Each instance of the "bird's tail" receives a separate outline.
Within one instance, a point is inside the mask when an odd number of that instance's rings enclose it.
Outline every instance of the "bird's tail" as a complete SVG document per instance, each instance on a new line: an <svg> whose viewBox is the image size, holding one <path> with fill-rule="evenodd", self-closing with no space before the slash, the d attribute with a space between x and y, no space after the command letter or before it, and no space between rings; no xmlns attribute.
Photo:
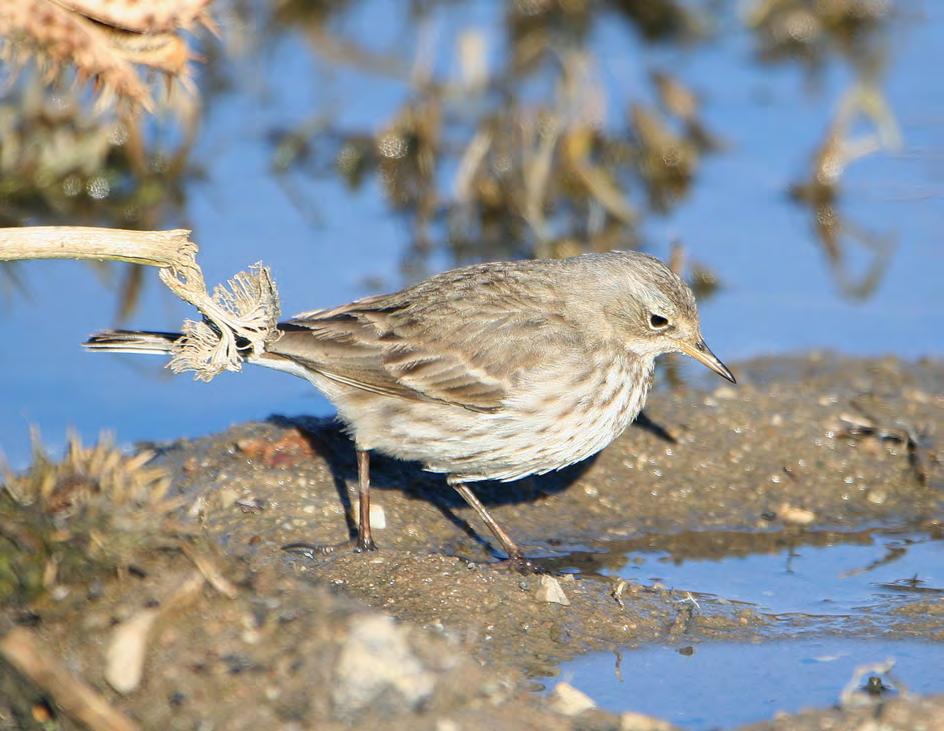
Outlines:
<svg viewBox="0 0 944 731"><path fill-rule="evenodd" d="M182 337L182 333L147 331L113 330L105 330L91 335L83 345L87 350L107 352L120 352L150 354L166 354L171 352L176 341Z"/></svg>

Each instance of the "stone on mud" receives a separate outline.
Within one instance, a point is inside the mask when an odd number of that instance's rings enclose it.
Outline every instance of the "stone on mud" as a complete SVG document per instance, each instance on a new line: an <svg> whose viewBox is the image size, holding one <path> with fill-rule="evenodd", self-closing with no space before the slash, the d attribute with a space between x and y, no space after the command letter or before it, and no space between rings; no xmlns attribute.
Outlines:
<svg viewBox="0 0 944 731"><path fill-rule="evenodd" d="M435 675L425 668L412 652L407 641L407 631L388 616L364 614L353 617L351 622L349 635L340 653L335 670L335 679L332 697L337 717L346 720L354 719L368 711L385 716L394 715L416 709L431 695L435 686Z"/></svg>
<svg viewBox="0 0 944 731"><path fill-rule="evenodd" d="M570 602L561 587L559 581L554 577L546 575L540 577L540 585L534 595L536 600L551 603L557 603L565 606L569 606Z"/></svg>
<svg viewBox="0 0 944 731"><path fill-rule="evenodd" d="M595 702L587 695L567 682L559 682L549 696L550 707L557 712L566 716L576 716L588 710L595 708Z"/></svg>

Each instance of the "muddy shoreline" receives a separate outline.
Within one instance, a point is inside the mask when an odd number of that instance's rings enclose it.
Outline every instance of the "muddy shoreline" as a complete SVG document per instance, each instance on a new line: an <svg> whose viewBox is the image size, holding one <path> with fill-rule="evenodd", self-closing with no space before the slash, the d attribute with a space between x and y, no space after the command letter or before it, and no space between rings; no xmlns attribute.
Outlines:
<svg viewBox="0 0 944 731"><path fill-rule="evenodd" d="M484 528L439 477L383 457L374 461L375 502L383 516L376 553L306 558L279 550L287 542L333 543L347 538L353 525L347 487L354 479L353 451L344 434L329 420L278 416L201 439L153 445L181 503L175 518L236 591L230 598L208 585L159 620L149 635L141 687L121 696L103 678L103 660L116 628L144 609L161 606L193 570L193 550L129 550L128 566L69 585L52 585L29 604L8 601L0 631L25 625L73 671L144 728L373 728L382 721L384 728L658 728L653 722L592 710L568 717L533 689L554 684L557 664L584 652L649 645L690 646L721 640L758 642L827 632L862 637L915 638L944 643L944 598L918 594L883 613L819 620L775 616L723 597L691 594L691 587L637 584L612 575L633 549L661 550L677 560L759 554L795 547L868 542L877 531L906 530L941 536L944 501L944 363L811 355L740 363L737 388L711 383L653 392L643 425L634 427L595 459L559 474L476 490L491 512L540 565L555 576L569 605L544 600L540 578L498 568ZM44 693L0 661L0 728L42 727ZM889 728L937 728L944 701L938 697L883 700L882 718ZM750 728L856 728L873 706L805 713ZM62 729L75 727L69 718L49 709Z"/></svg>

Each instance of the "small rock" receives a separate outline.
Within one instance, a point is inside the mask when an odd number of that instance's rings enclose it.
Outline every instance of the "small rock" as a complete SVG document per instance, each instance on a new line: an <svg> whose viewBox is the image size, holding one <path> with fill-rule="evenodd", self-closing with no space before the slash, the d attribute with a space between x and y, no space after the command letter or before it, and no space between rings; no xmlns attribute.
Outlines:
<svg viewBox="0 0 944 731"><path fill-rule="evenodd" d="M777 510L777 514L783 522L798 525L807 525L811 523L817 518L813 511L803 508L793 506L787 503L782 503Z"/></svg>
<svg viewBox="0 0 944 731"><path fill-rule="evenodd" d="M137 689L141 682L149 634L158 615L158 611L154 609L143 609L127 620L118 625L113 632L106 654L105 680L119 693L127 694Z"/></svg>
<svg viewBox="0 0 944 731"><path fill-rule="evenodd" d="M387 527L385 512L383 506L377 503L370 503L369 518L372 529L382 530Z"/></svg>
<svg viewBox="0 0 944 731"><path fill-rule="evenodd" d="M257 513L266 510L266 504L265 500L252 497L246 497L238 500L235 503L243 513Z"/></svg>
<svg viewBox="0 0 944 731"><path fill-rule="evenodd" d="M313 452L311 445L304 435L296 429L288 429L275 440L265 437L257 437L240 439L235 444L236 449L250 460L259 462L267 467L289 467L311 456Z"/></svg>
<svg viewBox="0 0 944 731"><path fill-rule="evenodd" d="M713 391L713 395L716 399L723 400L728 400L736 398L738 394L734 388L727 386L720 386Z"/></svg>
<svg viewBox="0 0 944 731"><path fill-rule="evenodd" d="M540 577L540 584L535 592L534 597L539 601L561 604L568 607L571 603L564 593L558 581L555 577L545 575Z"/></svg>
<svg viewBox="0 0 944 731"><path fill-rule="evenodd" d="M633 712L626 712L620 715L620 731L676 731L677 727L665 721L644 714Z"/></svg>
<svg viewBox="0 0 944 731"><path fill-rule="evenodd" d="M187 511L187 516L192 519L198 519L205 515L207 511L207 505L206 496L201 495L196 498Z"/></svg>
<svg viewBox="0 0 944 731"><path fill-rule="evenodd" d="M227 510L235 504L239 497L238 493L234 489L227 487L223 487L216 492L222 509Z"/></svg>
<svg viewBox="0 0 944 731"><path fill-rule="evenodd" d="M382 716L397 714L415 709L431 695L435 686L435 677L420 662L412 652L407 641L407 632L389 616L360 614L352 619L349 635L340 653L335 672L335 684L332 693L336 716L349 722L368 709Z"/></svg>
<svg viewBox="0 0 944 731"><path fill-rule="evenodd" d="M549 696L549 705L555 711L566 716L574 716L596 707L594 701L584 693L566 682L559 682Z"/></svg>
<svg viewBox="0 0 944 731"><path fill-rule="evenodd" d="M875 488L868 491L865 498L872 504L881 505L885 503L887 499L887 494L883 489Z"/></svg>

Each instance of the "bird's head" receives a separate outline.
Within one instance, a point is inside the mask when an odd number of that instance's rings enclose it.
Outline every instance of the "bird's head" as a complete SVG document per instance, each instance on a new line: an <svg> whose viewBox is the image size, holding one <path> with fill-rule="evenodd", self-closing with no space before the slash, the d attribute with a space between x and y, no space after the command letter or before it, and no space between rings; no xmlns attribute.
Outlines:
<svg viewBox="0 0 944 731"><path fill-rule="evenodd" d="M700 321L694 296L689 287L673 272L656 258L636 252L614 252L601 256L609 258L616 265L608 278L605 313L613 335L622 341L629 350L637 354L654 356L671 352L685 353L731 382L736 382L733 374L709 349L701 333Z"/></svg>

